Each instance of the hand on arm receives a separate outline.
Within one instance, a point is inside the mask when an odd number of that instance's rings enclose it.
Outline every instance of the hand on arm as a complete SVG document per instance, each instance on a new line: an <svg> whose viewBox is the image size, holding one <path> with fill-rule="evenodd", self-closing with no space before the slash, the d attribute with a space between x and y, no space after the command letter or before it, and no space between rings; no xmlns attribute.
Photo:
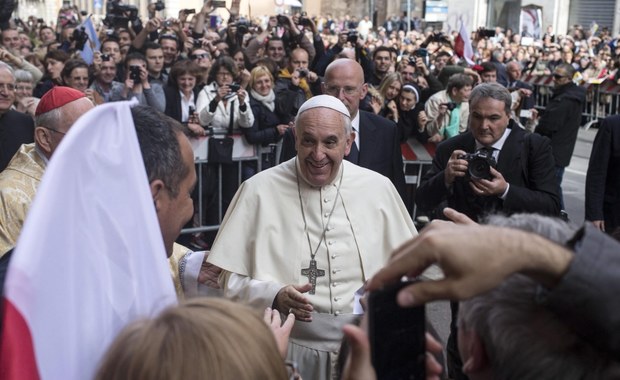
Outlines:
<svg viewBox="0 0 620 380"><path fill-rule="evenodd" d="M501 173L491 167L490 172L493 177L493 180L479 179L474 179L470 182L470 186L474 194L481 196L496 196L501 197L506 191L508 184L505 180Z"/></svg>

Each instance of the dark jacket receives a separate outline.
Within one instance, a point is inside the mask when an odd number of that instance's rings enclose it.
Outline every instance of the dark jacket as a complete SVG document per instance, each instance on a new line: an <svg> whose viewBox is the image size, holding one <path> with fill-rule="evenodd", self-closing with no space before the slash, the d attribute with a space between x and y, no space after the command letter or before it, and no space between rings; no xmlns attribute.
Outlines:
<svg viewBox="0 0 620 380"><path fill-rule="evenodd" d="M282 138L276 127L281 124L285 124L284 119L274 112L270 111L264 104L250 96L250 104L254 118L254 125L250 128L244 128L242 129L247 141L251 144L262 144L264 147L271 143L275 143Z"/></svg>
<svg viewBox="0 0 620 380"><path fill-rule="evenodd" d="M164 90L166 102L165 114L182 123L181 95L178 88L170 86L165 86ZM197 86L193 89L194 95L194 102L196 102L201 88ZM199 110L195 110L196 113Z"/></svg>
<svg viewBox="0 0 620 380"><path fill-rule="evenodd" d="M510 120L509 127L511 131L500 152L496 168L510 185L505 200L495 196L489 197L476 196L470 188L469 179L462 177L457 178L450 189L445 186L444 171L453 151L460 150L470 153L475 152L476 144L471 130L447 140L438 145L431 169L424 175L420 186L416 193L415 203L423 210L432 210L447 200L449 206L477 221L484 214L492 212L502 212L506 214L521 212L532 212L555 216L559 215L560 205L557 184L554 176L555 168L549 140L536 134L531 134L518 127L514 121Z"/></svg>
<svg viewBox="0 0 620 380"><path fill-rule="evenodd" d="M26 144L34 142L34 123L32 117L23 113L13 110L9 110L4 114L0 116L0 171L4 170L16 152L18 151L22 144Z"/></svg>
<svg viewBox="0 0 620 380"><path fill-rule="evenodd" d="M553 90L553 94L540 120L535 132L550 139L556 166L561 167L565 167L569 165L576 141L579 127L581 123L581 115L585 98L585 88L576 85L571 82Z"/></svg>

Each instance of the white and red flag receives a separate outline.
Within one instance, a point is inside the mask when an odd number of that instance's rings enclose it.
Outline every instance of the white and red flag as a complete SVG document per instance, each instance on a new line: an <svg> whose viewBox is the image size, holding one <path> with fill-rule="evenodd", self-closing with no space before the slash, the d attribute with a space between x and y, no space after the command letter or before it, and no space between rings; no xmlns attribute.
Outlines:
<svg viewBox="0 0 620 380"><path fill-rule="evenodd" d="M168 268L165 250L130 110L134 102L119 102L99 106L82 116L71 129L49 163L19 239L8 269L3 302L2 333L0 344L0 379L92 379L102 356L120 329L137 318L151 316L177 301Z"/></svg>
<svg viewBox="0 0 620 380"><path fill-rule="evenodd" d="M454 50L457 55L462 58L471 66L475 64L474 60L474 54L473 49L470 38L465 26L465 24L461 19L461 24L458 37L456 37Z"/></svg>

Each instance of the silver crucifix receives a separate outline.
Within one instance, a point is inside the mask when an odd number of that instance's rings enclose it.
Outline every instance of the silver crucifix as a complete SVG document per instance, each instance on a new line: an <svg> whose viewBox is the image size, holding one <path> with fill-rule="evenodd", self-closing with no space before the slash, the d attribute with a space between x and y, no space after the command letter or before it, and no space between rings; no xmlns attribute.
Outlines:
<svg viewBox="0 0 620 380"><path fill-rule="evenodd" d="M312 288L309 292L309 294L315 294L316 284L317 277L325 276L325 271L317 268L317 263L315 259L311 259L310 262L309 267L301 270L301 274L308 277L308 279L312 286Z"/></svg>

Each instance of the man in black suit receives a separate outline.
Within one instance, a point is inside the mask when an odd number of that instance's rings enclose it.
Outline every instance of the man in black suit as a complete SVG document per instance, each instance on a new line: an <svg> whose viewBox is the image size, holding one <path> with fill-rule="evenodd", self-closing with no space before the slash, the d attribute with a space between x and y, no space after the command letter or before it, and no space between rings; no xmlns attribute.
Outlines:
<svg viewBox="0 0 620 380"><path fill-rule="evenodd" d="M4 170L14 155L22 144L32 143L34 140L34 123L32 118L25 114L9 109L15 100L15 80L12 68L5 63L0 61L0 171Z"/></svg>
<svg viewBox="0 0 620 380"><path fill-rule="evenodd" d="M421 210L432 210L445 201L451 207L477 221L484 215L491 212L510 214L520 212L531 212L552 215L560 215L560 200L554 178L554 160L548 138L524 131L510 118L511 96L507 89L497 83L483 83L474 88L469 98L469 120L468 131L449 139L438 145L431 169L425 174L416 195L416 203ZM448 365L451 379L466 379L461 370L461 361L458 354L456 336L456 318L458 307L456 303L452 303L451 335L448 344ZM479 156L478 163L463 158L465 154L476 152ZM476 176L485 173L483 162L490 162L487 175Z"/></svg>
<svg viewBox="0 0 620 380"><path fill-rule="evenodd" d="M620 147L620 115L615 115L607 118L602 122L593 144L586 179L585 206L585 219L591 221L598 229L612 234L616 228L620 227L620 185Z"/></svg>
<svg viewBox="0 0 620 380"><path fill-rule="evenodd" d="M360 101L366 96L368 85L364 83L364 76L362 67L354 60L345 58L335 60L327 67L324 78L323 93L339 98L346 106L352 118L352 124L356 137L350 153L345 159L358 165L379 173L389 178L403 199L405 199L405 182L399 137L396 126L393 122L369 112L359 110ZM280 162L290 159L296 155L292 128L284 136Z"/></svg>
<svg viewBox="0 0 620 380"><path fill-rule="evenodd" d="M469 130L444 142L438 146L432 167L425 175L416 196L416 203L422 210L431 210L447 199L449 206L467 215L474 220L491 211L499 211L504 213L533 212L551 215L559 215L560 207L559 197L554 178L554 162L549 140L538 135L529 134L520 128L509 118L511 101L510 93L498 83L485 83L474 88L469 101L470 107ZM477 153L491 155L498 165L490 168L490 179L473 178L469 173L470 163L462 157L467 153Z"/></svg>

